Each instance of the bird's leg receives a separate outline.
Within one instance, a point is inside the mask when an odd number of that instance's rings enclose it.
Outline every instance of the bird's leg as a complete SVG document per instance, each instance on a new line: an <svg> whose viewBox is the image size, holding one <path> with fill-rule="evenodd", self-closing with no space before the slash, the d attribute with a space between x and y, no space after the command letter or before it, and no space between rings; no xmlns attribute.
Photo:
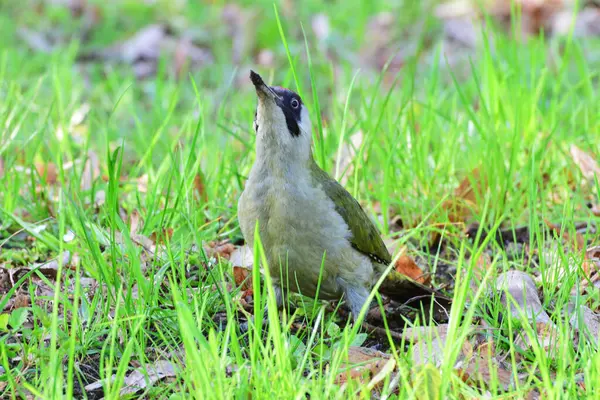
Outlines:
<svg viewBox="0 0 600 400"><path fill-rule="evenodd" d="M276 305L277 310L280 310L282 308L284 300L283 291L281 287L277 285L273 285L273 289L275 297ZM263 323L266 323L268 319L268 301L264 308L263 315Z"/></svg>
<svg viewBox="0 0 600 400"><path fill-rule="evenodd" d="M346 302L350 310L355 323L363 306L367 300L369 295L369 291L364 287L350 284L344 280L338 277L338 281L344 290Z"/></svg>

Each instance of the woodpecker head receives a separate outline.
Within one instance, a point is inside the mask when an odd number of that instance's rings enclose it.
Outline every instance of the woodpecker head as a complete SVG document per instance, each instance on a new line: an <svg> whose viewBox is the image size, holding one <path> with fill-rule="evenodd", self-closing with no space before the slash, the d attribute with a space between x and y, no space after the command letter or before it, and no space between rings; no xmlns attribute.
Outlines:
<svg viewBox="0 0 600 400"><path fill-rule="evenodd" d="M291 90L280 87L272 87L267 85L258 73L251 71L250 78L255 87L258 99L254 122L254 127L257 134L258 150L261 146L270 151L279 153L291 158L306 159L310 156L311 138L311 125L308 112L299 95Z"/></svg>

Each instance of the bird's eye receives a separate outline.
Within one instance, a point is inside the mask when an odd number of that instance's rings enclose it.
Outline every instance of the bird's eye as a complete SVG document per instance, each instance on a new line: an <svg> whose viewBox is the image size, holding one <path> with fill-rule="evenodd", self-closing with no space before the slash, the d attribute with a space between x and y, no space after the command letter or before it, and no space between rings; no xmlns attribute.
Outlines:
<svg viewBox="0 0 600 400"><path fill-rule="evenodd" d="M299 106L299 101L296 99L294 97L291 101L291 106L295 109L297 109Z"/></svg>

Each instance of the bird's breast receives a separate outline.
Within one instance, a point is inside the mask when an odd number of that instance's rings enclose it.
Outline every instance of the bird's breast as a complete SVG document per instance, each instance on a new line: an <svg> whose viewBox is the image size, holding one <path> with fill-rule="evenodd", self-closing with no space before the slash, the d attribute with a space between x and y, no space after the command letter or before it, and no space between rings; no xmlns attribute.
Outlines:
<svg viewBox="0 0 600 400"><path fill-rule="evenodd" d="M334 203L320 187L313 186L309 177L298 174L292 178L263 174L262 177L251 175L239 205L240 223L246 239L253 238L255 224L258 220L260 237L265 250L271 274L276 281L287 278L302 293L313 296L318 283L319 275L322 275L321 289L323 298L336 298L341 295L339 286L336 281L341 269L345 269L352 261L349 256L354 253L349 241L350 231L342 217L336 212Z"/></svg>

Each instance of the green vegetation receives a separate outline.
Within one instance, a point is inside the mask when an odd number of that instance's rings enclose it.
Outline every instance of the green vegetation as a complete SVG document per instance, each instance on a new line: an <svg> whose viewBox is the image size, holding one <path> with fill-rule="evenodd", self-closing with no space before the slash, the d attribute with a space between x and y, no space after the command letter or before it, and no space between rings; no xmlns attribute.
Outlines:
<svg viewBox="0 0 600 400"><path fill-rule="evenodd" d="M600 159L600 97L597 87L597 39L531 37L525 44L494 28L485 29L482 46L449 68L441 51L442 23L431 15L432 2L283 2L277 4L280 28L271 2L239 1L235 24L228 24L222 15L231 5L220 2L134 1L95 2L82 16L75 17L67 6L27 0L0 4L0 224L0 398L123 397L155 398L341 398L370 397L372 389L400 398L481 398L485 393L519 399L539 392L543 398L597 398L600 375L598 344L570 326L571 302L598 310L600 298L584 262L585 249L567 239L578 237L593 245L599 218L589 208L600 203L599 180L584 174L572 154L572 145ZM247 76L251 67L273 84L298 89L312 111L315 158L328 173L346 176L345 186L373 216L388 243L400 243L434 273L433 286L450 286L455 300L443 346L435 356L444 359L440 367L416 361L414 344L370 336L324 303L295 297L296 321L270 307L263 321L262 310L272 292L261 283L258 267L251 272L253 296L236 285L231 264L214 249L226 240L236 247L243 241L236 218L237 201L254 157L253 120L256 98ZM211 53L213 61L188 68L167 52L158 60L156 73L138 80L130 63L112 63L103 59L80 62L76 57L124 40L155 21L169 23L178 38L189 34L195 44ZM556 326L555 349L533 340L532 346L516 346L519 331L537 339L539 329L518 318L498 318L506 310L498 296L489 296L485 285L510 268L535 275L545 309ZM379 71L359 63L359 50L370 47L369 20L380 10L397 16L390 41L415 50L399 70ZM494 372L480 387L456 372L474 323L487 327L493 350L512 382L507 384ZM340 382L349 347L375 345L392 356L381 382L371 377ZM458 220L444 205L465 178L475 189ZM42 34L54 46L48 53L25 47L21 28ZM317 39L311 24L317 12L328 16L332 32L327 43ZM511 247L494 240L498 231L515 233L523 226L529 231L525 243ZM134 369L147 372L155 381L124 393ZM339 154L359 135L357 153L343 169L339 167ZM272 65L256 65L259 50L272 51ZM245 29L243 46L236 48L230 29ZM471 286L486 256L483 285ZM442 246L430 246L434 233L442 234ZM552 221L559 235L548 234L545 221ZM592 290L571 292L586 282ZM256 247L254 265L260 264L261 250ZM430 336L424 344L440 343Z"/></svg>

